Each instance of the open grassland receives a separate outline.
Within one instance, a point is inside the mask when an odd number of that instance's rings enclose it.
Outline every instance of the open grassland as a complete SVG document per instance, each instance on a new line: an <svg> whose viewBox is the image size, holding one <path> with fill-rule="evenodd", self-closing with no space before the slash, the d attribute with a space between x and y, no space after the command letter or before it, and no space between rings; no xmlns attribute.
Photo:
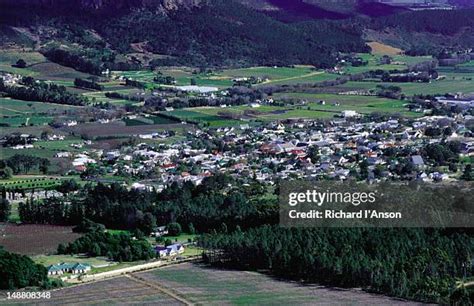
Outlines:
<svg viewBox="0 0 474 306"><path fill-rule="evenodd" d="M61 243L69 243L80 237L81 235L73 232L71 227L62 226L40 225L18 225L7 223L0 223L0 245L4 247L7 251L27 255L38 255L55 253L58 245Z"/></svg>
<svg viewBox="0 0 474 306"><path fill-rule="evenodd" d="M0 53L0 71L26 76L30 76L44 80L49 80L57 82L69 82L67 85L76 78L87 78L91 75L79 72L71 68L67 67L48 61L41 53L34 51L26 52L22 52L7 50L2 50ZM12 67L19 59L23 59L27 64L26 68L20 68Z"/></svg>

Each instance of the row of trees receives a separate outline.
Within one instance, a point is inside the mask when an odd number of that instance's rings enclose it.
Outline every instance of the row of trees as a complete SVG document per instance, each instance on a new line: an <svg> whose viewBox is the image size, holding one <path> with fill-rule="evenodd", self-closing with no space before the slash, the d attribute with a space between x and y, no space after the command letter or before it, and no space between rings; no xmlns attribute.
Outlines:
<svg viewBox="0 0 474 306"><path fill-rule="evenodd" d="M92 61L78 54L68 51L55 48L43 51L44 56L51 61L59 64L65 66L70 67L76 70L87 73L96 75L100 75L102 71L100 64Z"/></svg>
<svg viewBox="0 0 474 306"><path fill-rule="evenodd" d="M90 89L99 90L99 91L104 89L104 87L103 86L98 84L94 81L90 81L78 78L76 78L74 82L74 85L77 87L85 88Z"/></svg>
<svg viewBox="0 0 474 306"><path fill-rule="evenodd" d="M36 81L31 77L24 77L22 80L22 86L6 86L2 80L0 80L0 91L2 91L12 98L21 100L45 102L70 105L85 105L87 102L87 98L79 95L68 92L64 86L60 86L55 84Z"/></svg>
<svg viewBox="0 0 474 306"><path fill-rule="evenodd" d="M78 225L83 219L89 219L95 222L103 224L109 228L137 229L146 234L151 233L155 226L178 222L188 230L189 224L194 224L195 229L200 232L206 232L219 227L224 223L230 228L234 228L238 225L245 227L260 225L271 220L274 223L277 219L277 202L264 200L252 195L253 191L246 192L227 186L232 179L224 175L206 178L201 185L196 187L191 183L187 183L181 186L173 184L160 193L148 191L129 190L118 184L108 186L101 184L95 186L87 185L79 190L77 194L64 197L52 197L40 200L29 200L19 205L19 212L21 220L28 223L57 224Z"/></svg>

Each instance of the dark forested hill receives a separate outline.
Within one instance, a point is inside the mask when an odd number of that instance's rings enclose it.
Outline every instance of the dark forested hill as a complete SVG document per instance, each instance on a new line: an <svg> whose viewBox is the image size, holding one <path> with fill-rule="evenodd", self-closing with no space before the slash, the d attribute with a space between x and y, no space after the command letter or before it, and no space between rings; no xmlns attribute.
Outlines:
<svg viewBox="0 0 474 306"><path fill-rule="evenodd" d="M341 1L319 0L113 0L0 0L0 28L1 46L21 45L22 40L14 32L21 28L21 34L29 33L28 40L36 39L36 46L52 60L65 64L73 60L71 67L81 66L92 66L94 71L106 68L123 70L136 68L144 63L133 54L140 53L165 55L154 60L153 65L231 66L312 64L319 67L330 67L335 64L338 52L363 52L368 50L364 40L385 42L416 54L436 54L447 48L465 49L474 47L474 13L472 9L445 11L429 11L415 12L389 6L369 0L345 0ZM66 48L61 52L48 52L58 48ZM348 6L346 10L341 9L343 4Z"/></svg>
<svg viewBox="0 0 474 306"><path fill-rule="evenodd" d="M43 26L41 46L46 46L48 41L74 42L89 48L101 49L106 45L113 50L123 53L133 52L132 44L142 44L147 51L172 56L159 64L220 65L270 65L313 64L320 67L331 67L335 62L337 51L363 51L368 50L359 32L353 28L336 24L325 24L319 27L317 21L305 31L300 31L298 25L283 23L232 0L139 0L134 7L130 7L131 1L123 0L115 2L88 0L66 2L62 1L43 2L32 6L3 0L5 4L0 17L6 24L29 28L32 32ZM89 35L88 30L94 30L95 35Z"/></svg>

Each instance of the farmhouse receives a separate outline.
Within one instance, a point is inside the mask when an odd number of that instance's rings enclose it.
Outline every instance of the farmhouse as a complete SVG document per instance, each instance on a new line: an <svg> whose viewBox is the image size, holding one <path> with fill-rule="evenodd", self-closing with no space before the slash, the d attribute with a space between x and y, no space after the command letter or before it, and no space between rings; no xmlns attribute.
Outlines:
<svg viewBox="0 0 474 306"><path fill-rule="evenodd" d="M176 243L177 244L172 244L170 245L165 247L161 246L156 246L155 248L155 252L161 257L166 257L175 256L184 252L184 246L180 244Z"/></svg>
<svg viewBox="0 0 474 306"><path fill-rule="evenodd" d="M79 274L83 274L88 272L91 270L91 266L87 264L77 263L60 263L58 264L52 265L47 268L48 270L48 275L61 275L65 273Z"/></svg>

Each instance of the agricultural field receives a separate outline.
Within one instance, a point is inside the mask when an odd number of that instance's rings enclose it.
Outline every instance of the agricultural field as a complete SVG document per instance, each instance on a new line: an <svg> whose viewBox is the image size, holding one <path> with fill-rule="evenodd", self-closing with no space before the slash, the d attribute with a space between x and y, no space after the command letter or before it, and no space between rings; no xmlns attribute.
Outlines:
<svg viewBox="0 0 474 306"><path fill-rule="evenodd" d="M65 128L64 130L75 134L76 135L82 135L92 139L100 137L113 137L118 138L149 133L151 133L168 130L181 131L188 128L187 126L180 123L166 124L151 124L127 126L125 122L118 121L105 124L91 123L80 124L76 126Z"/></svg>
<svg viewBox="0 0 474 306"><path fill-rule="evenodd" d="M172 116L177 118L183 121L190 121L194 122L203 123L203 124L208 123L212 127L216 127L237 125L242 123L242 121L223 118L216 115L211 115L193 110L196 108L188 108L190 109L175 110L167 112L163 112L164 114Z"/></svg>
<svg viewBox="0 0 474 306"><path fill-rule="evenodd" d="M403 55L395 55L391 56L393 60L392 64L380 64L380 60L381 56L373 54L362 53L357 55L364 60L368 61L368 65L364 66L355 67L349 66L344 67L344 72L348 74L354 74L366 72L372 70L403 70L408 68L408 65L410 65L426 61L433 59L428 56L419 56L415 57Z"/></svg>
<svg viewBox="0 0 474 306"><path fill-rule="evenodd" d="M35 189L50 189L55 187L61 184L64 179L56 177L34 176L20 176L5 180L0 180L0 187L4 187L8 190L9 189L20 189L24 190Z"/></svg>
<svg viewBox="0 0 474 306"><path fill-rule="evenodd" d="M164 125L175 124L180 122L179 120L175 120L161 116L147 116L145 117L139 117L132 119L124 119L123 121L125 122L126 126L132 126L151 125Z"/></svg>
<svg viewBox="0 0 474 306"><path fill-rule="evenodd" d="M202 265L186 263L187 264L174 265L147 272L135 273L135 276L151 285L158 284L172 290L176 294L192 303L208 305L250 304L265 305L277 305L300 304L306 305L323 304L351 304L368 305L394 303L396 301L386 297L371 294L356 290L340 290L313 285L302 285L296 282L280 281L269 276L254 272L211 269Z"/></svg>
<svg viewBox="0 0 474 306"><path fill-rule="evenodd" d="M82 235L72 232L72 227L64 226L40 225L29 224L27 225L17 225L9 223L0 223L0 245L2 246L8 251L20 254L29 255L41 255L55 253L59 244L62 243L69 243L80 237Z"/></svg>
<svg viewBox="0 0 474 306"><path fill-rule="evenodd" d="M369 114L373 112L392 113L399 113L408 116L417 116L417 113L410 112L404 106L406 102L399 100L388 99L375 96L336 95L332 94L321 94L299 93L286 93L282 94L278 94L275 96L284 99L292 98L304 100L308 102L311 109L329 111L340 112L344 110L353 110L363 114ZM318 104L321 101L325 101L325 105ZM339 106L333 105L337 103L340 104Z"/></svg>
<svg viewBox="0 0 474 306"><path fill-rule="evenodd" d="M184 305L170 296L162 292L156 288L128 277L120 277L111 279L56 290L52 292L52 297L46 304L63 305L69 304L74 305L108 305L123 304L132 301L136 304L147 305Z"/></svg>
<svg viewBox="0 0 474 306"><path fill-rule="evenodd" d="M68 112L79 108L78 107L66 105L29 101L25 101L6 98L0 98L0 123L15 127L33 125L46 125L58 117L67 116Z"/></svg>
<svg viewBox="0 0 474 306"><path fill-rule="evenodd" d="M245 305L249 304L268 305L286 305L291 304L312 305L316 304L372 305L381 304L402 305L415 305L415 303L364 292L356 289L329 288L321 286L288 281L282 281L261 273L244 271L212 269L200 264L183 263L168 266L148 271L129 274L125 276L54 290L48 304L62 305L67 304L81 305L86 302L87 305L120 304L131 300L135 304L153 305L151 304L170 305L195 304L200 305Z"/></svg>

